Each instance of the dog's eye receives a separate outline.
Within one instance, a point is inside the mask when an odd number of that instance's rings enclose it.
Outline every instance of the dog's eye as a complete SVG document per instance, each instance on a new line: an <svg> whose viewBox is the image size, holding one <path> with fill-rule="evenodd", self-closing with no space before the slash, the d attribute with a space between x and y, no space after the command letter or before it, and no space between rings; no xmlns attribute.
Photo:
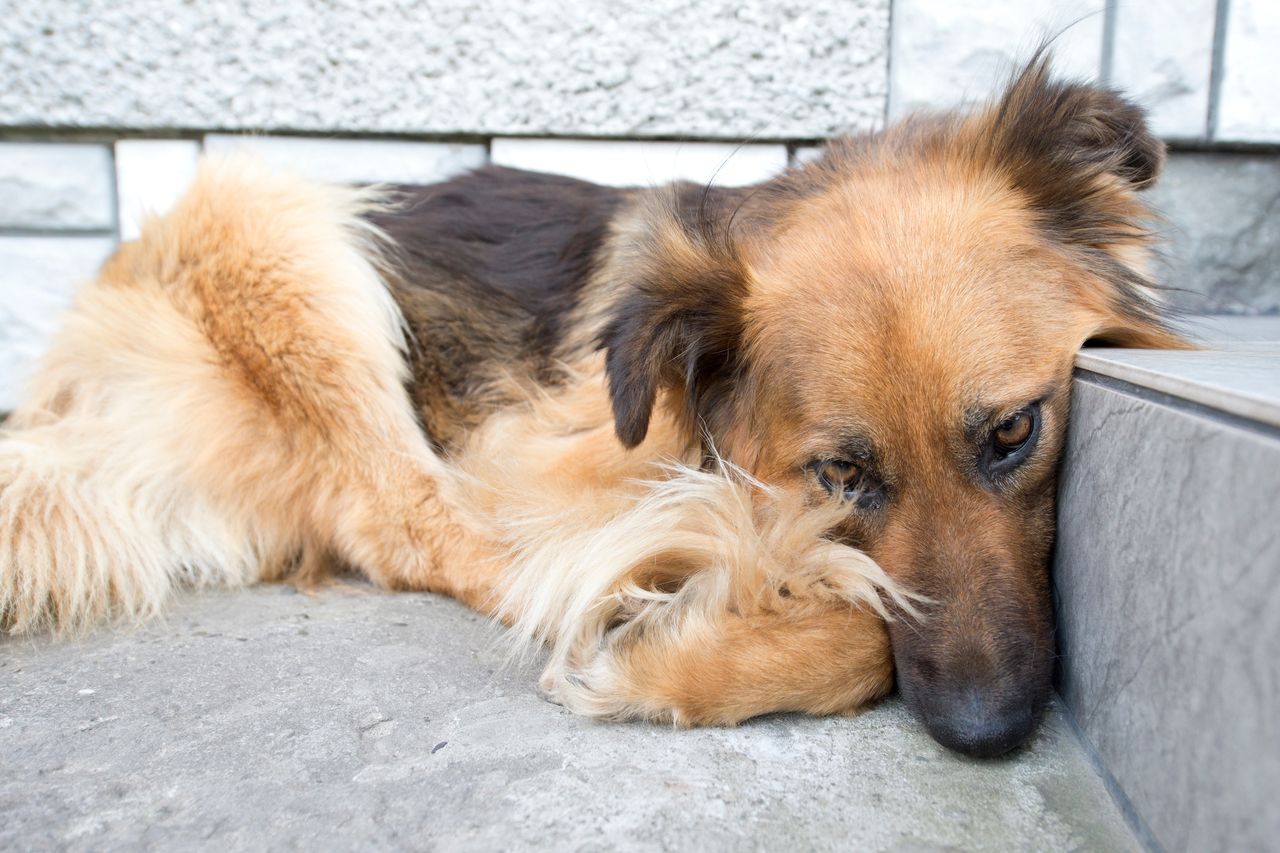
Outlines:
<svg viewBox="0 0 1280 853"><path fill-rule="evenodd" d="M815 468L818 477L823 486L832 494L848 496L851 491L855 491L862 472L857 466L850 462L839 460L828 460L816 463Z"/></svg>
<svg viewBox="0 0 1280 853"><path fill-rule="evenodd" d="M885 487L858 464L844 460L818 460L810 465L821 485L832 495L853 503L863 509L875 509L883 505L885 496Z"/></svg>
<svg viewBox="0 0 1280 853"><path fill-rule="evenodd" d="M1032 434L1034 427L1034 419L1031 410L1023 410L1006 419L997 426L993 434L994 441L999 449L1005 453L1011 453L1024 446Z"/></svg>

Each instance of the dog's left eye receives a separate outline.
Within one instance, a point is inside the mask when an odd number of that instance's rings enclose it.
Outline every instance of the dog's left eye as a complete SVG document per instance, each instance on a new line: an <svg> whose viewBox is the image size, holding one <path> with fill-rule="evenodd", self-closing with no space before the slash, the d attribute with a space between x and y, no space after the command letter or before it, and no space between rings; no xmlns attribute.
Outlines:
<svg viewBox="0 0 1280 853"><path fill-rule="evenodd" d="M1040 407L1038 401L1008 416L993 428L983 456L985 470L991 474L1002 474L1012 470L1029 456L1037 440L1040 421Z"/></svg>
<svg viewBox="0 0 1280 853"><path fill-rule="evenodd" d="M999 449L1007 453L1013 452L1025 445L1033 432L1034 422L1031 410L1023 410L1011 416L997 426L994 432L993 437Z"/></svg>

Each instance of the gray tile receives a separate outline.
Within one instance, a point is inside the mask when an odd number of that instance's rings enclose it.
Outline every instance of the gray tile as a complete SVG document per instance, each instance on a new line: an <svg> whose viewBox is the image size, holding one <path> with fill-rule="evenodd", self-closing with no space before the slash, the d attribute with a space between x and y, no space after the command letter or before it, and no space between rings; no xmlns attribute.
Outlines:
<svg viewBox="0 0 1280 853"><path fill-rule="evenodd" d="M1158 278L1172 289L1168 295L1171 302L1198 313L1280 314L1280 156L1273 153L1173 152L1164 173L1150 192L1150 200L1164 219L1158 226L1168 241L1165 248L1167 260Z"/></svg>
<svg viewBox="0 0 1280 853"><path fill-rule="evenodd" d="M0 412L10 411L16 406L37 362L49 346L64 311L68 308L79 285L92 277L114 247L116 241L110 237L24 237L0 236Z"/></svg>
<svg viewBox="0 0 1280 853"><path fill-rule="evenodd" d="M756 183L769 179L787 167L787 149L781 145L737 145L718 143L617 141L577 139L529 139L500 137L491 141L491 161L497 165L555 173L615 186L660 186L679 180L734 186Z"/></svg>
<svg viewBox="0 0 1280 853"><path fill-rule="evenodd" d="M1216 7L1216 0L1141 0L1116 3L1110 82L1143 105L1155 132L1167 138L1202 140L1207 132Z"/></svg>
<svg viewBox="0 0 1280 853"><path fill-rule="evenodd" d="M112 231L115 227L114 178L110 148L104 145L48 143L0 143L0 228L44 230L61 229Z"/></svg>
<svg viewBox="0 0 1280 853"><path fill-rule="evenodd" d="M1063 76L1093 79L1100 73L1103 43L1102 3L1092 4L1067 3L1060 0L984 0L976 3L951 0L895 0L893 7L889 111L892 119L922 108L941 108L987 99L1008 80L1010 72L1028 59L1040 38L1054 34L1055 67Z"/></svg>
<svg viewBox="0 0 1280 853"><path fill-rule="evenodd" d="M392 183L425 184L437 182L485 164L488 155L484 145L393 140L338 139L212 134L204 138L204 151L209 154L240 150L252 152L273 166L292 170L313 180L335 183Z"/></svg>
<svg viewBox="0 0 1280 853"><path fill-rule="evenodd" d="M1280 713L1280 431L1239 427L1107 387L1107 380L1078 380L1061 486L1055 580L1058 596L1062 695L1084 732L1159 843L1171 851L1271 849L1280 835Z"/></svg>
<svg viewBox="0 0 1280 853"><path fill-rule="evenodd" d="M120 235L122 240L132 240L139 236L142 223L147 216L164 214L172 207L186 190L196 175L200 153L200 143L191 140L125 139L115 142L115 155Z"/></svg>
<svg viewBox="0 0 1280 853"><path fill-rule="evenodd" d="M1217 125L1215 138L1222 141L1280 142L1280 87L1275 84L1280 78L1280 51L1276 50L1280 37L1280 5L1273 0L1231 0L1227 15Z"/></svg>

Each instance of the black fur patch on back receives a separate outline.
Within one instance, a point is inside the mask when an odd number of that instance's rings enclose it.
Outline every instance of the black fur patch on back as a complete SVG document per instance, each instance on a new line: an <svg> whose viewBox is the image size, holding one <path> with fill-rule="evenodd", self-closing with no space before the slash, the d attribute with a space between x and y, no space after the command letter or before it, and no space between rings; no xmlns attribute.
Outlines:
<svg viewBox="0 0 1280 853"><path fill-rule="evenodd" d="M499 167L485 167L437 186L398 188L405 201L395 212L371 217L395 242L406 285L429 288L438 287L443 276L448 291L474 309L491 315L475 317L519 324L523 350L549 356L563 337L563 323L592 271L607 234L610 219L623 198L623 191L564 177Z"/></svg>
<svg viewBox="0 0 1280 853"><path fill-rule="evenodd" d="M396 187L399 204L368 217L393 240L391 287L413 335L411 395L434 442L446 445L483 416L482 388L499 372L527 376L541 382L554 381L560 349L583 288L595 270L613 215L626 198L626 191L559 176L487 166L439 185Z"/></svg>

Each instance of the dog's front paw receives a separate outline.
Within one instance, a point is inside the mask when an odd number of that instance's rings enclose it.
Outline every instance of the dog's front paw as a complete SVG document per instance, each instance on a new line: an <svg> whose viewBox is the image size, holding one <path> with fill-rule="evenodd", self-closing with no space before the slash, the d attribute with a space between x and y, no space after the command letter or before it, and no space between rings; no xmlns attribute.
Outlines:
<svg viewBox="0 0 1280 853"><path fill-rule="evenodd" d="M886 694L892 686L892 660L885 624L875 613L845 604L785 614L759 613L747 616L724 614L718 619L643 620L626 624L550 663L541 678L542 693L550 700L582 715L613 720L643 719L668 722L678 726L731 725L765 713L790 710L822 715L856 710Z"/></svg>
<svg viewBox="0 0 1280 853"><path fill-rule="evenodd" d="M576 649L564 659L554 660L548 664L539 681L539 691L545 699L584 716L615 721L641 719L680 722L678 708L664 706L655 685L642 684L630 671L627 653L611 632L587 648Z"/></svg>

